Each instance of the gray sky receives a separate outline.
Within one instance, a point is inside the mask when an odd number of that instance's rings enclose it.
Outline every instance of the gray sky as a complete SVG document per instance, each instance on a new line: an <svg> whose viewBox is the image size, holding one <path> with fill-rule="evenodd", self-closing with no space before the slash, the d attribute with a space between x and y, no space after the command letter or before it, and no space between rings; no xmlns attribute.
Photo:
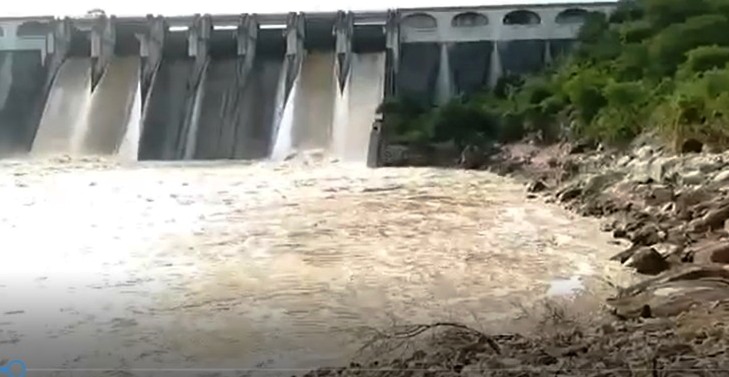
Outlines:
<svg viewBox="0 0 729 377"><path fill-rule="evenodd" d="M53 15L58 16L78 16L93 8L102 8L107 14L124 15L144 15L149 13L167 15L175 15L201 13L225 13L229 14L244 13L263 13L297 11L331 11L339 9L346 10L375 10L391 8L472 5L522 4L527 3L578 3L593 2L589 0L457 0L453 1L441 0L280 0L244 0L240 1L222 0L204 0L200 1L188 0L113 0L8 0L3 2L0 17Z"/></svg>

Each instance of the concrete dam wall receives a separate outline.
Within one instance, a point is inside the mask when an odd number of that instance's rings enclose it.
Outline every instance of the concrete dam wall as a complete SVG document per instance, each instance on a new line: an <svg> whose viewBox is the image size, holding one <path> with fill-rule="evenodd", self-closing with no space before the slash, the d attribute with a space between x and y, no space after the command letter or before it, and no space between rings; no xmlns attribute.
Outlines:
<svg viewBox="0 0 729 377"><path fill-rule="evenodd" d="M49 18L0 20L0 134L0 156L23 154L105 155L137 160L234 159L284 159L296 151L320 149L341 160L357 162L370 161L378 138L376 109L386 96L410 96L428 105L443 103L458 94L475 92L494 85L505 73L521 74L538 71L569 50L588 11L610 12L614 3L593 3L581 5L537 5L513 9L504 7L413 9L378 12L293 13L280 15L252 15L172 17L55 19Z"/></svg>

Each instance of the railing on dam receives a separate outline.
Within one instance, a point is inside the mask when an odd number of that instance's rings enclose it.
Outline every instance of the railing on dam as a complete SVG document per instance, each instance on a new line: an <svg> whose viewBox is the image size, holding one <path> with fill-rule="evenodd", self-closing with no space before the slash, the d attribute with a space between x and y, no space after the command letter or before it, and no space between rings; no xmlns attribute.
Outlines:
<svg viewBox="0 0 729 377"><path fill-rule="evenodd" d="M377 108L386 95L414 96L431 103L443 101L458 93L472 91L492 84L505 73L525 73L539 69L568 49L588 11L610 12L613 3L591 3L583 5L417 9L364 12L298 13L259 15L196 15L188 17L119 17L0 19L0 154L85 154L118 155L133 159L239 159L284 158L301 149L324 149L345 160L366 161L378 139L371 132Z"/></svg>

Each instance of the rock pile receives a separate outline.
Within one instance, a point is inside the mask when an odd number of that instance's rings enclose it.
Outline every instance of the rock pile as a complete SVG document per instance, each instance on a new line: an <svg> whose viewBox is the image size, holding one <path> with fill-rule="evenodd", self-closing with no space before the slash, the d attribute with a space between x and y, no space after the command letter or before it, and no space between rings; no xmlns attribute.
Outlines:
<svg viewBox="0 0 729 377"><path fill-rule="evenodd" d="M532 192L550 187L548 200L559 202L582 215L605 218L601 229L611 232L615 238L628 241L631 246L611 259L635 269L638 273L657 277L621 292L619 298L608 303L624 317L667 316L674 315L695 306L729 298L729 276L724 269L729 263L729 154L690 153L678 156L669 154L649 145L621 155L582 150L578 153L567 153L557 156L557 172L551 174L551 181L545 183L544 173L529 184L527 190Z"/></svg>

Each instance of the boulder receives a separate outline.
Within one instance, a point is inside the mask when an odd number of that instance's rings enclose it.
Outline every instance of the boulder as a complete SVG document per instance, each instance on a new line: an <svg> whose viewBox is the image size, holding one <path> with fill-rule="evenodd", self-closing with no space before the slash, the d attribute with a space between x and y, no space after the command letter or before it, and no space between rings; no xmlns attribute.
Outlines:
<svg viewBox="0 0 729 377"><path fill-rule="evenodd" d="M633 243L638 245L649 246L658 243L662 241L661 233L661 229L657 225L653 224L646 224L638 230L634 232L630 238Z"/></svg>
<svg viewBox="0 0 729 377"><path fill-rule="evenodd" d="M651 187L646 196L646 204L652 206L657 206L662 205L671 201L674 199L674 192L672 188L665 186L656 185Z"/></svg>
<svg viewBox="0 0 729 377"><path fill-rule="evenodd" d="M713 178L713 182L720 183L722 183L729 182L729 169L727 169L720 172Z"/></svg>
<svg viewBox="0 0 729 377"><path fill-rule="evenodd" d="M700 248L694 252L694 256L693 258L695 263L714 263L729 264L729 242L725 241L717 241L715 242Z"/></svg>
<svg viewBox="0 0 729 377"><path fill-rule="evenodd" d="M590 140L581 140L571 145L569 149L569 154L581 154L587 151L595 149L597 146L597 142Z"/></svg>
<svg viewBox="0 0 729 377"><path fill-rule="evenodd" d="M534 193L541 192L547 189L547 186L545 182L544 184L544 181L538 179L538 180L531 181L527 187L527 191L531 193Z"/></svg>
<svg viewBox="0 0 729 377"><path fill-rule="evenodd" d="M619 167L626 167L632 160L632 156L627 155L622 157L616 162L616 165Z"/></svg>
<svg viewBox="0 0 729 377"><path fill-rule="evenodd" d="M582 188L578 185L572 185L563 189L557 193L557 198L562 202L566 202L574 199L578 197L583 193Z"/></svg>
<svg viewBox="0 0 729 377"><path fill-rule="evenodd" d="M649 145L645 145L635 151L635 155L638 159L645 160L651 158L654 154L655 152L653 147Z"/></svg>
<svg viewBox="0 0 729 377"><path fill-rule="evenodd" d="M394 145L387 145L384 149L383 158L382 162L384 166L402 166L406 164L408 160L409 150L408 146L400 145Z"/></svg>
<svg viewBox="0 0 729 377"><path fill-rule="evenodd" d="M616 261L622 263L620 264L625 264L625 262L629 260L637 251L637 250L641 248L634 245L633 245L610 258L611 261Z"/></svg>
<svg viewBox="0 0 729 377"><path fill-rule="evenodd" d="M462 168L467 169L477 169L483 166L485 161L484 154L481 149L476 146L472 145L467 145L463 150L460 157L459 164Z"/></svg>
<svg viewBox="0 0 729 377"><path fill-rule="evenodd" d="M607 299L607 303L613 310L614 314L626 318L637 318L642 316L665 317L674 316L688 310L695 305L708 304L720 300L729 299L729 267L715 264L711 265L683 265L654 277L620 290L618 296Z"/></svg>
<svg viewBox="0 0 729 377"><path fill-rule="evenodd" d="M607 188L617 182L621 180L624 176L624 174L619 172L609 172L607 173L594 175L586 179L583 190L586 195L593 195L601 193Z"/></svg>
<svg viewBox="0 0 729 377"><path fill-rule="evenodd" d="M658 274L668 269L669 265L661 255L654 248L648 247L644 247L635 251L635 252L624 264L628 267L635 268L638 273L652 275Z"/></svg>
<svg viewBox="0 0 729 377"><path fill-rule="evenodd" d="M702 184L706 176L702 171L694 170L695 171L690 171L686 173L681 176L681 182L686 185L697 185Z"/></svg>
<svg viewBox="0 0 729 377"><path fill-rule="evenodd" d="M655 182L663 182L667 180L672 174L673 170L680 161L678 157L672 156L668 156L664 157L659 157L647 163L645 174L649 177Z"/></svg>
<svg viewBox="0 0 729 377"><path fill-rule="evenodd" d="M718 206L710 209L701 217L693 220L689 223L689 227L690 231L697 233L724 227L724 223L729 219L729 202L725 201L718 203Z"/></svg>

